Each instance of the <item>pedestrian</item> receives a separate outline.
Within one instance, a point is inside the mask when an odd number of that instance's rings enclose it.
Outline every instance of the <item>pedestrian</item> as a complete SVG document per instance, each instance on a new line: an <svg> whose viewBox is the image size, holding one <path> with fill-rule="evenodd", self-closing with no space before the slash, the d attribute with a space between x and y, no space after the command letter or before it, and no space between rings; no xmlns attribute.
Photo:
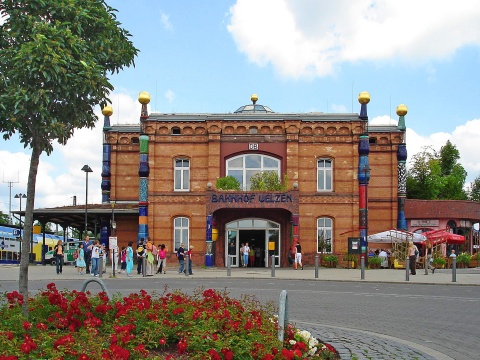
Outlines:
<svg viewBox="0 0 480 360"><path fill-rule="evenodd" d="M83 242L79 244L79 247L76 251L77 255L76 262L77 270L79 275L83 275L85 270L86 265L85 260L85 255L83 247L84 246Z"/></svg>
<svg viewBox="0 0 480 360"><path fill-rule="evenodd" d="M90 272L91 258L93 243L89 238L89 236L87 235L84 240L83 244L84 246L83 247L85 255L86 270L86 274L89 274Z"/></svg>
<svg viewBox="0 0 480 360"><path fill-rule="evenodd" d="M409 262L410 274L412 275L416 275L416 258L418 254L418 249L411 240L409 243L409 247L407 249L407 254L409 258Z"/></svg>
<svg viewBox="0 0 480 360"><path fill-rule="evenodd" d="M248 242L244 244L243 251L243 267L247 267L249 259L250 249L249 245L248 247Z"/></svg>
<svg viewBox="0 0 480 360"><path fill-rule="evenodd" d="M158 253L157 258L158 256L158 261L157 259L158 265L157 274L160 273L162 273L162 268L163 270L163 274L166 274L166 249L165 244L161 244Z"/></svg>
<svg viewBox="0 0 480 360"><path fill-rule="evenodd" d="M106 247L104 243L103 242L100 248L101 248L100 257L101 255L102 267L102 273L106 273L107 271L107 265L106 267L107 259L107 251Z"/></svg>
<svg viewBox="0 0 480 360"><path fill-rule="evenodd" d="M427 268L427 270L426 274L428 274L428 269L431 269L433 275L435 271L435 267L433 266L432 265L432 245L429 239L427 239L425 243L426 247Z"/></svg>
<svg viewBox="0 0 480 360"><path fill-rule="evenodd" d="M252 268L254 266L255 254L254 246L252 245L250 249L249 256L249 264Z"/></svg>
<svg viewBox="0 0 480 360"><path fill-rule="evenodd" d="M260 267L261 265L261 259L262 251L260 247L256 247L255 250L255 266Z"/></svg>
<svg viewBox="0 0 480 360"><path fill-rule="evenodd" d="M295 246L295 256L296 270L299 266L303 271L302 254L302 249L299 241L298 240Z"/></svg>
<svg viewBox="0 0 480 360"><path fill-rule="evenodd" d="M146 255L145 253L146 260L146 268L145 273L146 271L146 276L153 276L153 270L154 266L155 256L157 252L156 248L153 243L150 239L150 237L146 237Z"/></svg>
<svg viewBox="0 0 480 360"><path fill-rule="evenodd" d="M454 249L452 249L450 254L449 257L452 258L456 258L456 254Z"/></svg>
<svg viewBox="0 0 480 360"><path fill-rule="evenodd" d="M91 251L91 275L95 277L98 277L99 265L100 260L101 247L98 240L95 240Z"/></svg>
<svg viewBox="0 0 480 360"><path fill-rule="evenodd" d="M144 242L144 238L141 238L141 240L138 245L136 253L137 257L137 274L139 275L143 273L143 260L145 256Z"/></svg>
<svg viewBox="0 0 480 360"><path fill-rule="evenodd" d="M244 267L244 245L245 247L244 243L241 243L240 250L240 263L241 267Z"/></svg>
<svg viewBox="0 0 480 360"><path fill-rule="evenodd" d="M180 246L177 251L177 258L179 262L179 267L178 272L179 274L183 273L184 269L184 257L185 253L184 248L184 243L181 243Z"/></svg>
<svg viewBox="0 0 480 360"><path fill-rule="evenodd" d="M118 273L124 273L126 272L127 262L127 251L124 245L123 247L122 245L122 249L120 255L121 267Z"/></svg>
<svg viewBox="0 0 480 360"><path fill-rule="evenodd" d="M131 240L128 244L126 251L126 267L125 265L127 276L130 277L131 277L131 273L133 269L133 255L134 255L132 246L133 244L133 242Z"/></svg>
<svg viewBox="0 0 480 360"><path fill-rule="evenodd" d="M189 249L186 253L187 256L188 254L188 265L189 275L193 275L192 268L193 264L192 259L192 255L194 247L193 245L190 245ZM184 271L185 274L186 270L186 268Z"/></svg>
<svg viewBox="0 0 480 360"><path fill-rule="evenodd" d="M58 241L54 248L54 252L56 264L56 273L58 274L62 274L63 269L64 255L64 250L62 240L58 240Z"/></svg>

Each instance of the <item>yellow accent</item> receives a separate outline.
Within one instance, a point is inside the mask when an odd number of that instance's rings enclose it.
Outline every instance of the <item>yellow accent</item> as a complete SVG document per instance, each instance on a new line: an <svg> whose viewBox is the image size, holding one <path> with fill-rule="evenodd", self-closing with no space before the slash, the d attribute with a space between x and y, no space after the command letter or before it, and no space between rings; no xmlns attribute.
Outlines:
<svg viewBox="0 0 480 360"><path fill-rule="evenodd" d="M370 94L368 92L364 91L362 91L358 96L358 100L360 104L368 104L370 101Z"/></svg>
<svg viewBox="0 0 480 360"><path fill-rule="evenodd" d="M40 234L41 232L41 225L34 225L33 228L33 234Z"/></svg>
<svg viewBox="0 0 480 360"><path fill-rule="evenodd" d="M268 243L268 250L270 251L274 251L275 249L275 242L272 242L272 241Z"/></svg>
<svg viewBox="0 0 480 360"><path fill-rule="evenodd" d="M405 116L407 114L408 110L407 106L403 104L401 104L397 106L396 110L396 114L399 116Z"/></svg>
<svg viewBox="0 0 480 360"><path fill-rule="evenodd" d="M140 93L138 97L138 101L142 104L148 104L150 101L150 94L148 92L144 91Z"/></svg>
<svg viewBox="0 0 480 360"><path fill-rule="evenodd" d="M105 116L111 116L113 113L113 108L110 106L109 105L105 106L102 110L102 114Z"/></svg>
<svg viewBox="0 0 480 360"><path fill-rule="evenodd" d="M218 229L214 228L212 230L212 241L216 241L218 238Z"/></svg>
<svg viewBox="0 0 480 360"><path fill-rule="evenodd" d="M257 94L252 94L251 97L251 101L255 103L257 100L258 102L258 98Z"/></svg>
<svg viewBox="0 0 480 360"><path fill-rule="evenodd" d="M145 223L146 225L148 220L146 216L139 216L139 224L144 225Z"/></svg>

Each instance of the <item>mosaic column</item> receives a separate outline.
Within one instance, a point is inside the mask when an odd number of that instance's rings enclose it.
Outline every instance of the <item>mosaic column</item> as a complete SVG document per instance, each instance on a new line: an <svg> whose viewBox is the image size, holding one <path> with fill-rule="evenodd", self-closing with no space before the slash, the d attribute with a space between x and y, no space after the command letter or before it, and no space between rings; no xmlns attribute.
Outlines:
<svg viewBox="0 0 480 360"><path fill-rule="evenodd" d="M140 118L140 135L139 139L140 145L140 151L139 168L138 172L139 176L139 223L137 243L139 243L142 238L145 239L148 235L148 188L149 166L148 152L149 146L149 137L145 133L145 126L144 122L148 117L147 105L150 101L150 95L146 92L141 92L137 100L142 104L142 108Z"/></svg>
<svg viewBox="0 0 480 360"><path fill-rule="evenodd" d="M102 170L101 176L102 176L101 188L102 192L102 204L106 204L110 202L111 178L111 146L107 140L107 133L111 128L110 121L110 117L113 113L113 110L111 106L105 106L102 110L102 114L104 115L103 136L103 147ZM108 246L109 241L110 231L109 223L108 219L102 218L100 228L100 243Z"/></svg>
<svg viewBox="0 0 480 360"><path fill-rule="evenodd" d="M365 265L367 261L367 251L368 243L367 239L368 233L368 185L370 177L370 172L369 159L368 157L370 149L369 145L368 124L367 105L370 100L370 96L368 92L361 92L358 97L358 100L361 105L360 118L361 120L365 121L364 133L359 136L358 152L359 156L358 170L359 192L359 227L361 247L361 256L365 258Z"/></svg>
<svg viewBox="0 0 480 360"><path fill-rule="evenodd" d="M408 111L407 107L403 104L402 104L397 107L396 112L399 118L397 129L403 132L402 137L402 143L398 145L397 152L397 159L398 163L397 167L398 171L398 188L397 192L398 206L397 229L402 230L407 230L407 223L405 215L405 211L406 187L406 163L407 157L406 140L405 133L406 129L404 116L406 115Z"/></svg>

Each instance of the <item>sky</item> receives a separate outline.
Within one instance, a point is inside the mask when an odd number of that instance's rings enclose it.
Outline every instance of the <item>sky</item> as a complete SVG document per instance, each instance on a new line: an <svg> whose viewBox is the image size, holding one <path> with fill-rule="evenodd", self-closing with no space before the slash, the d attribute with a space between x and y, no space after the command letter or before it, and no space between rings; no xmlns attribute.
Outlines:
<svg viewBox="0 0 480 360"><path fill-rule="evenodd" d="M443 0L355 0L221 0L217 1L201 0L106 0L107 4L118 10L117 18L132 35L132 42L140 50L134 66L109 77L115 88L110 95L113 109L111 124L138 124L141 107L136 98L142 90L151 93L149 112L172 113L229 113L250 102L251 93L258 94L258 103L282 113L313 112L340 113L359 113L358 93L368 91L372 99L368 105L369 125L397 123L396 106L406 104L407 148L409 160L426 145L438 151L449 139L460 151L460 162L468 173L467 185L480 175L480 7L477 0L463 0L459 3ZM37 176L35 208L54 207L71 205L76 195L78 205L85 204L87 175L80 169L87 163L94 171L88 175L88 203L101 203L102 130L103 117L98 107L99 120L95 129L79 129L64 147L55 143L53 155L42 154ZM2 140L0 148L0 168L2 172L2 183L0 187L0 211L6 213L25 208L25 200L20 201L15 195L26 193L31 150L20 144L17 136L7 141Z"/></svg>

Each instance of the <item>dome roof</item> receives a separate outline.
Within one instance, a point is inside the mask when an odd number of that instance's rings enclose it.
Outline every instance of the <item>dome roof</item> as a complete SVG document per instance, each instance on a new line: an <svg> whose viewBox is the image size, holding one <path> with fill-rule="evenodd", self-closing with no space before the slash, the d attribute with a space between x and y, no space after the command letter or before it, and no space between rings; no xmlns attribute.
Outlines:
<svg viewBox="0 0 480 360"><path fill-rule="evenodd" d="M234 113L275 113L269 107L262 105L257 105L256 103L258 99L258 97L255 93L251 95L252 104L242 106L235 111Z"/></svg>

